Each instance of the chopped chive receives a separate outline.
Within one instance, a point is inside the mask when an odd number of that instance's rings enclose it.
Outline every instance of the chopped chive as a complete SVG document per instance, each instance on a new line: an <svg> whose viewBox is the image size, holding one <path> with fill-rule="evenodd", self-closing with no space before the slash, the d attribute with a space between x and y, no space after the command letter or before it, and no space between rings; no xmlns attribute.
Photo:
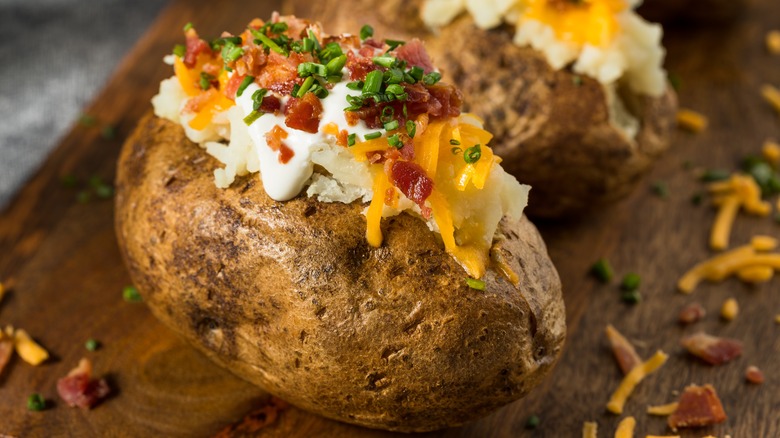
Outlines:
<svg viewBox="0 0 780 438"><path fill-rule="evenodd" d="M285 22L277 22L270 26L270 29L271 33L276 34L280 34L288 30L288 24Z"/></svg>
<svg viewBox="0 0 780 438"><path fill-rule="evenodd" d="M381 132L375 132L367 134L363 137L367 140L371 140L379 138L382 135Z"/></svg>
<svg viewBox="0 0 780 438"><path fill-rule="evenodd" d="M346 63L347 59L346 55L341 55L329 61L327 65L326 64L328 74L331 75L340 74Z"/></svg>
<svg viewBox="0 0 780 438"><path fill-rule="evenodd" d="M629 292L634 291L638 289L640 285L641 279L639 275L635 273L629 273L624 276L620 286L623 291Z"/></svg>
<svg viewBox="0 0 780 438"><path fill-rule="evenodd" d="M471 164L476 163L481 157L481 144L477 144L473 146L466 149L464 153L464 159L466 163Z"/></svg>
<svg viewBox="0 0 780 438"><path fill-rule="evenodd" d="M27 400L27 406L28 410L33 411L43 411L46 407L46 401L42 395L35 393L29 396Z"/></svg>
<svg viewBox="0 0 780 438"><path fill-rule="evenodd" d="M136 287L130 285L123 288L123 297L126 302L141 302L143 299Z"/></svg>
<svg viewBox="0 0 780 438"><path fill-rule="evenodd" d="M441 74L437 72L432 72L428 74L423 76L423 83L430 86L435 84L441 80Z"/></svg>
<svg viewBox="0 0 780 438"><path fill-rule="evenodd" d="M712 182L725 180L729 178L731 174L728 171L720 169L706 169L702 174L699 179L703 182Z"/></svg>
<svg viewBox="0 0 780 438"><path fill-rule="evenodd" d="M178 44L174 46L173 51L172 51L174 55L180 57L178 58L182 58L185 56L186 52L186 48L184 45Z"/></svg>
<svg viewBox="0 0 780 438"><path fill-rule="evenodd" d="M254 82L255 78L252 76L246 76L242 81L237 90L236 95L238 97L242 96L242 95L245 90L250 84Z"/></svg>
<svg viewBox="0 0 780 438"><path fill-rule="evenodd" d="M347 145L350 147L355 145L356 141L356 134L354 133L347 135Z"/></svg>
<svg viewBox="0 0 780 438"><path fill-rule="evenodd" d="M385 42L390 48L388 49L392 51L399 46L406 44L405 43L405 41L399 40L394 40L386 39Z"/></svg>
<svg viewBox="0 0 780 438"><path fill-rule="evenodd" d="M526 423L525 427L528 429L535 429L539 426L540 422L540 418L536 415L530 415L526 421Z"/></svg>
<svg viewBox="0 0 780 438"><path fill-rule="evenodd" d="M102 184L95 187L94 188L95 193L98 198L105 199L111 198L114 194L114 190L112 186L107 184Z"/></svg>
<svg viewBox="0 0 780 438"><path fill-rule="evenodd" d="M403 95L405 91L403 87L404 86L402 86L398 84L392 84L387 86L386 90L388 94L391 94L397 96Z"/></svg>
<svg viewBox="0 0 780 438"><path fill-rule="evenodd" d="M96 340L94 339L90 339L85 342L85 348L89 351L93 351L93 352L100 348L100 343Z"/></svg>
<svg viewBox="0 0 780 438"><path fill-rule="evenodd" d="M359 35L361 40L365 40L373 36L374 32L374 31L373 27L367 24L361 27Z"/></svg>
<svg viewBox="0 0 780 438"><path fill-rule="evenodd" d="M416 80L414 81L419 81L423 79L424 71L421 67L417 66L413 66L408 72L410 76Z"/></svg>
<svg viewBox="0 0 780 438"><path fill-rule="evenodd" d="M391 121L393 119L394 113L394 108L390 106L387 106L382 109L380 119L383 123L387 123Z"/></svg>
<svg viewBox="0 0 780 438"><path fill-rule="evenodd" d="M680 76L678 74L670 72L668 75L668 79L671 85L674 90L679 92L682 85L682 81Z"/></svg>
<svg viewBox="0 0 780 438"><path fill-rule="evenodd" d="M451 147L451 152L453 155L460 154L462 151L463 150L459 147L453 147L452 149Z"/></svg>
<svg viewBox="0 0 780 438"><path fill-rule="evenodd" d="M79 124L86 127L90 127L95 125L97 120L94 116L85 113L80 116L79 120Z"/></svg>
<svg viewBox="0 0 780 438"><path fill-rule="evenodd" d="M76 194L76 201L79 203L85 204L91 200L91 195L88 191L84 190L80 191Z"/></svg>
<svg viewBox="0 0 780 438"><path fill-rule="evenodd" d="M397 149L401 149L403 147L403 143L400 139L399 135L398 134L394 134L388 137L387 136L388 143L393 147Z"/></svg>
<svg viewBox="0 0 780 438"><path fill-rule="evenodd" d="M665 199L669 197L669 191L668 186L663 182L659 181L654 183L651 187L653 193L660 198Z"/></svg>
<svg viewBox="0 0 780 438"><path fill-rule="evenodd" d="M215 77L205 72L201 72L200 77L199 84L202 89L205 90L209 89L213 80L215 80Z"/></svg>
<svg viewBox="0 0 780 438"><path fill-rule="evenodd" d="M348 89L353 90L362 90L362 89L364 85L363 81L352 81L354 82L350 82L346 85Z"/></svg>
<svg viewBox="0 0 780 438"><path fill-rule="evenodd" d="M115 127L112 125L105 125L101 130L101 137L105 139L109 140L114 138L116 133L115 131Z"/></svg>
<svg viewBox="0 0 780 438"><path fill-rule="evenodd" d="M384 124L384 128L386 131L390 131L395 130L399 128L399 124L398 120L393 120L389 122Z"/></svg>
<svg viewBox="0 0 780 438"><path fill-rule="evenodd" d="M287 56L290 54L288 52L267 36L261 32L250 28L250 31L255 38L262 44L272 50L276 52L285 56Z"/></svg>
<svg viewBox="0 0 780 438"><path fill-rule="evenodd" d="M414 138L416 133L416 125L413 121L409 120L407 120L406 125L406 130L408 135L412 138Z"/></svg>
<svg viewBox="0 0 780 438"><path fill-rule="evenodd" d="M221 52L223 59L226 63L235 61L241 57L244 53L243 48L239 47L232 43L227 43L223 48Z"/></svg>
<svg viewBox="0 0 780 438"><path fill-rule="evenodd" d="M253 111L244 118L243 121L248 127L264 114L263 112L255 110L256 111Z"/></svg>
<svg viewBox="0 0 780 438"><path fill-rule="evenodd" d="M629 304L638 304L641 300L641 294L636 290L632 291L629 291L625 292L621 295L621 299L625 302Z"/></svg>
<svg viewBox="0 0 780 438"><path fill-rule="evenodd" d="M258 112L262 105L265 96L268 90L263 88L257 90L253 93L251 97L253 102L253 111Z"/></svg>
<svg viewBox="0 0 780 438"><path fill-rule="evenodd" d="M396 58L392 56L386 55L382 56L372 57L372 62L383 67L389 68L393 66L396 62Z"/></svg>
<svg viewBox="0 0 780 438"><path fill-rule="evenodd" d="M315 81L313 76L310 76L306 78L306 79L298 90L298 91L295 96L296 97L300 98L304 96L309 90L311 88Z"/></svg>
<svg viewBox="0 0 780 438"><path fill-rule="evenodd" d="M703 200L703 196L702 193L697 193L691 196L691 202L692 204L697 206L701 204Z"/></svg>
<svg viewBox="0 0 780 438"><path fill-rule="evenodd" d="M460 141L459 141L455 139L450 139L449 143L452 145L458 146L461 145Z"/></svg>
<svg viewBox="0 0 780 438"><path fill-rule="evenodd" d="M591 267L590 272L594 277L602 283L608 283L612 280L613 276L613 270L609 262L606 258L601 258Z"/></svg>
<svg viewBox="0 0 780 438"><path fill-rule="evenodd" d="M484 291L486 287L485 282L481 280L468 277L466 280L467 285L471 288L477 290Z"/></svg>
<svg viewBox="0 0 780 438"><path fill-rule="evenodd" d="M372 71L366 75L364 84L363 89L363 94L374 93L378 93L381 89L383 74L381 71Z"/></svg>
<svg viewBox="0 0 780 438"><path fill-rule="evenodd" d="M383 73L383 81L388 84L399 84L404 81L404 74L402 70L397 68L392 68Z"/></svg>
<svg viewBox="0 0 780 438"><path fill-rule="evenodd" d="M189 22L185 24L183 28L183 31L186 32L193 28L193 24L190 22Z"/></svg>
<svg viewBox="0 0 780 438"><path fill-rule="evenodd" d="M78 183L77 179L74 175L70 174L69 174L62 177L61 178L61 182L64 187L71 188L75 187Z"/></svg>

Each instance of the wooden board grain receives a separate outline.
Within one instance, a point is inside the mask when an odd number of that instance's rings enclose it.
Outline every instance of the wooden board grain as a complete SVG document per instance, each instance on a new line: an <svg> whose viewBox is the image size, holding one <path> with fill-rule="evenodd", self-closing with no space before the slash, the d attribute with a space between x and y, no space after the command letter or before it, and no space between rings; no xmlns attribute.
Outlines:
<svg viewBox="0 0 780 438"><path fill-rule="evenodd" d="M625 413L637 416L639 435L667 433L664 419L644 415L646 405L669 402L690 382L715 384L730 418L722 425L682 434L686 436L780 437L780 327L773 319L780 311L778 280L751 289L732 279L718 285L702 285L692 297L675 293L675 281L684 270L710 254L706 247L707 229L714 215L709 207L691 205L689 197L703 189L683 163L704 167L732 168L745 154L756 153L766 137L780 138L780 119L760 98L758 87L766 81L779 85L780 57L768 56L762 44L766 30L780 28L780 4L772 0L754 0L735 26L691 29L679 28L667 30L668 68L682 79L680 104L702 111L710 117L710 129L700 135L677 133L672 147L643 186L626 202L593 216L566 223L539 224L564 283L569 333L566 350L552 377L528 397L466 427L427 434L432 437L578 436L583 420L598 421L602 436L611 436L620 418L605 412L604 403L621 378L604 342L603 327L611 322L639 345L639 353L646 357L659 348L672 354L667 366L641 385L629 402ZM112 180L120 143L144 111L159 82L171 72L159 59L181 38L180 27L191 20L205 36L242 27L251 16L266 16L282 2L266 2L248 9L242 2L181 1L172 2L127 57L87 112L118 128L116 139L103 139L99 128L76 126L0 217L0 279L13 287L0 306L0 322L25 328L53 353L53 360L35 369L15 358L0 378L0 432L16 436L211 436L269 402L268 395L215 366L156 321L143 305L123 302L120 289L129 281L115 244L111 201L75 202L77 190L63 187L60 177L72 174L84 181L93 175ZM291 407L279 411L273 423L266 425L271 408L226 432L228 436L301 437L385 437L393 434L354 427L316 417ZM56 399L55 382L83 357L92 358L97 374L106 375L117 394L90 412L69 408ZM689 359L678 345L680 336L700 330L744 340L746 354L728 365L714 368ZM601 256L609 257L618 273L633 271L642 274L642 304L631 307L621 302L617 285L599 285L586 275L590 264ZM780 237L780 228L768 218L739 217L732 238L736 245L758 232ZM674 323L678 309L696 299L710 312L704 321L685 329ZM734 297L740 302L741 316L729 324L716 317L725 298ZM742 372L751 363L764 370L768 381L759 387L745 384ZM54 403L44 412L27 412L26 397L38 391ZM657 180L669 186L669 199L655 197L648 188ZM535 414L542 419L537 430L525 429L526 417ZM88 353L83 343L90 338L101 340L102 349Z"/></svg>

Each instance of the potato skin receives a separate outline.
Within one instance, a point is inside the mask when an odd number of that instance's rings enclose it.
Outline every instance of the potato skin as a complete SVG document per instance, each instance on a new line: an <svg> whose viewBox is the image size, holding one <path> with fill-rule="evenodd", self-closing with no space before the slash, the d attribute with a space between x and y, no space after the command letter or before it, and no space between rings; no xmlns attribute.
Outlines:
<svg viewBox="0 0 780 438"><path fill-rule="evenodd" d="M369 0L325 0L316 2L292 0L285 3L288 13L320 20L331 33L351 32L370 22L379 38L422 39L435 64L442 70L445 80L453 83L463 91L465 98L464 109L485 118L485 127L495 135L490 145L503 160L502 166L520 181L533 187L526 212L533 217L562 218L600 209L629 195L653 163L668 147L676 110L676 98L671 88L659 99L636 95L626 90L619 90L630 112L640 120L641 127L636 139L630 139L610 124L604 86L593 79L576 75L567 70L554 71L539 51L516 46L512 41L514 29L507 26L487 31L477 28L469 14L463 14L435 33L430 33L418 15L422 1L386 0L379 5Z"/></svg>
<svg viewBox="0 0 780 438"><path fill-rule="evenodd" d="M219 164L185 137L182 128L172 123L147 114L123 147L117 168L116 227L120 248L133 280L154 314L219 364L297 406L320 415L363 426L409 432L430 430L463 424L523 396L549 372L559 356L565 336L565 318L560 281L539 234L527 219L501 222L502 236L494 247L493 256L503 258L521 278L517 288L491 268L486 275L485 293L465 286L466 273L441 247L422 221L405 214L382 221L385 243L377 249L366 244L362 205L320 203L303 196L281 203L268 198L257 175L243 178L226 190L215 188L211 171Z"/></svg>

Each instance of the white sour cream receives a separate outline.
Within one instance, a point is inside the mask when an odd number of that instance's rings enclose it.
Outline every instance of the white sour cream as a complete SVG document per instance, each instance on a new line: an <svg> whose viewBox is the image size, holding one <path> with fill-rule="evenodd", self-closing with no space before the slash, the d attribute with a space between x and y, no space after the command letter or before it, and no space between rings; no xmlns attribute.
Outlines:
<svg viewBox="0 0 780 438"><path fill-rule="evenodd" d="M311 133L287 127L284 115L264 114L248 126L249 135L255 145L260 164L260 171L266 193L274 200L281 201L292 199L300 193L313 172L312 152L332 135L321 132L330 123L336 124L340 130L347 130L350 134L355 133L361 140L367 134L378 130L368 129L361 119L356 126L350 126L345 119L344 109L349 105L346 100L347 95L360 95L361 91L347 88L347 81L342 81L329 90L329 95L321 101L323 109L319 125L320 132ZM289 134L283 141L295 154L287 163L280 163L279 152L270 148L265 136L277 125ZM252 94L261 88L253 82L243 91L242 95L236 98L236 103L241 109L245 118L253 111ZM289 95L280 99L283 107L289 99Z"/></svg>

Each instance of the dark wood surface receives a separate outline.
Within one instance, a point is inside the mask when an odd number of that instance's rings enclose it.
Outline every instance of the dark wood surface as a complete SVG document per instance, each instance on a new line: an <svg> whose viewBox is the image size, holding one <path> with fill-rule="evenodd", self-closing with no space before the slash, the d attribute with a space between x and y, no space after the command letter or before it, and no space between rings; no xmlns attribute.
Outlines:
<svg viewBox="0 0 780 438"><path fill-rule="evenodd" d="M670 402L689 383L712 383L718 389L729 417L726 423L682 436L780 437L780 325L773 321L780 308L777 279L758 287L747 287L735 280L700 287L691 297L675 291L675 281L689 266L710 255L706 247L708 228L715 214L708 206L694 207L688 199L703 188L683 163L704 167L732 168L745 154L758 152L765 137L780 138L780 119L760 98L758 87L768 81L780 86L780 57L767 55L762 41L767 30L780 28L780 2L754 0L738 23L729 27L667 29L668 68L682 79L680 103L709 115L710 128L700 135L677 133L671 149L636 193L617 207L568 223L539 224L563 280L569 330L566 350L553 375L527 397L469 426L424 435L454 437L579 436L583 420L598 421L602 436L612 436L619 417L606 413L605 403L621 377L604 341L603 327L610 322L635 342L644 358L660 348L672 355L666 367L642 383L626 406L626 415L636 415L638 435L667 433L664 419L644 414L647 405ZM0 323L25 328L52 353L53 358L41 367L32 367L15 358L0 378L0 433L21 436L210 436L268 403L270 396L215 366L154 319L143 304L124 303L121 290L129 281L115 242L111 201L76 202L77 189L64 187L60 178L72 174L85 181L94 174L111 181L120 145L145 110L161 79L172 73L160 60L181 37L181 25L193 20L203 35L215 35L223 29L239 29L253 16L266 16L282 2L267 2L249 7L243 2L174 1L122 62L103 92L87 110L105 124L116 126L116 138L102 138L99 127L76 126L0 216L0 279L12 288L0 305ZM275 422L262 428L259 416L230 430L233 436L303 437L354 436L392 436L387 432L365 430L316 417L291 407L279 411ZM83 357L92 358L98 375L106 375L116 394L92 411L67 408L56 396L55 382ZM730 364L714 368L688 358L677 344L682 335L700 330L744 340L745 355ZM633 307L622 303L617 285L600 285L587 276L588 267L601 256L609 257L618 273L641 273L643 303ZM736 245L758 232L780 236L780 227L770 219L739 216L731 241ZM694 327L682 328L675 323L678 309L694 300L701 302L710 314ZM738 300L742 311L736 320L727 324L716 316L721 303L730 296ZM767 380L761 387L746 384L742 373L750 363L764 370ZM37 391L51 401L46 412L28 412L26 397ZM657 180L669 185L669 199L655 197L648 187ZM100 340L103 348L89 353L83 344L89 337ZM524 428L529 415L539 415L542 424L534 431Z"/></svg>

